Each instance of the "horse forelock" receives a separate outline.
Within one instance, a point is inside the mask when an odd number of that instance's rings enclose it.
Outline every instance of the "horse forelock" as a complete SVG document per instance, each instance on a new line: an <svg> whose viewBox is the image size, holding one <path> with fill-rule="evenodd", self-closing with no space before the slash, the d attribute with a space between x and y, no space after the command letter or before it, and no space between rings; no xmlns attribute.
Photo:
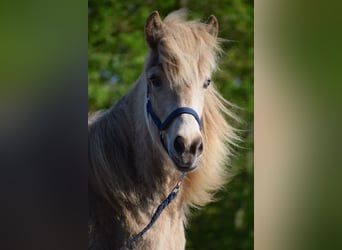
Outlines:
<svg viewBox="0 0 342 250"><path fill-rule="evenodd" d="M164 20L159 42L157 48L151 50L150 64L154 64L158 63L162 65L166 78L171 85L187 85L191 84L195 81L202 80L206 77L209 77L211 72L215 70L217 65L216 61L221 51L220 40L208 33L206 29L206 24L198 21L185 21L185 11L176 11L167 16Z"/></svg>

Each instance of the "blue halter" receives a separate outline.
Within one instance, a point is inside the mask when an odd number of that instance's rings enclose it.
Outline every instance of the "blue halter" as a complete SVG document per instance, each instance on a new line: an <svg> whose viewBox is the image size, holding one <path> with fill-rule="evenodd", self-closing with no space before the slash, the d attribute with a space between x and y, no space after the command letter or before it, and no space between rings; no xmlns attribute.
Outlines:
<svg viewBox="0 0 342 250"><path fill-rule="evenodd" d="M149 85L147 85L147 97L146 110L148 115L150 115L153 121L159 130L160 134L160 138L163 146L166 150L162 136L162 131L164 131L176 117L182 114L189 114L193 116L197 122L201 131L202 125L200 117L194 109L186 107L181 107L176 109L169 114L163 122L160 120L153 110L150 98L149 87Z"/></svg>

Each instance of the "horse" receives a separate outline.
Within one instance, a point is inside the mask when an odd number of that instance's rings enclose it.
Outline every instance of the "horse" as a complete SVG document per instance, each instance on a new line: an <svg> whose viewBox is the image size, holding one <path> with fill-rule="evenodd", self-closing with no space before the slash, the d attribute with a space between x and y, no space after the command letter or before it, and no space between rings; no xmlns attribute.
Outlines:
<svg viewBox="0 0 342 250"><path fill-rule="evenodd" d="M121 249L125 242L139 233L149 222L159 204L163 201L177 181L181 173L185 174L178 196L165 209L153 226L138 240L131 245L132 249L180 250L185 248L185 228L191 207L200 207L213 200L214 195L226 182L230 176L225 167L233 154L232 145L239 139L236 131L227 121L227 116L238 119L229 108L230 103L223 98L216 89L210 76L217 68L217 62L222 50L221 46L223 39L218 38L218 22L216 17L211 15L206 22L194 21L187 21L185 11L172 12L162 21L158 12L154 10L147 19L144 30L146 42L149 50L142 73L128 93L118 101L116 105L93 118L88 125L88 140L89 176L88 193L89 197L88 250Z"/></svg>

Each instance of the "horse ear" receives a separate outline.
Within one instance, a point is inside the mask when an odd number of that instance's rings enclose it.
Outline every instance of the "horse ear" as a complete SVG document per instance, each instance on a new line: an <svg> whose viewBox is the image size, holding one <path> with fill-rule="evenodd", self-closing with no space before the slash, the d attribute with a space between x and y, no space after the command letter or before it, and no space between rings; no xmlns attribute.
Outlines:
<svg viewBox="0 0 342 250"><path fill-rule="evenodd" d="M218 29L219 27L217 18L213 15L211 15L206 22L206 29L210 34L216 38L218 35Z"/></svg>
<svg viewBox="0 0 342 250"><path fill-rule="evenodd" d="M158 11L153 11L147 19L145 26L145 38L149 46L152 48L156 47L157 44L159 40L159 34L162 27L162 22L160 17Z"/></svg>

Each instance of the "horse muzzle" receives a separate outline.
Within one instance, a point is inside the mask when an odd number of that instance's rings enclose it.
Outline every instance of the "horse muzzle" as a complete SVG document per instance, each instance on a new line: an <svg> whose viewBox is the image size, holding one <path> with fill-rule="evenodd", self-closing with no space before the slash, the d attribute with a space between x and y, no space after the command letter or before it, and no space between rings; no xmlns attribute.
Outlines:
<svg viewBox="0 0 342 250"><path fill-rule="evenodd" d="M177 136L174 141L172 150L170 150L169 154L171 159L172 159L175 164L177 169L183 172L188 172L194 170L197 166L202 155L203 151L203 142L201 137L199 137L191 141L187 141L186 139L181 136Z"/></svg>
<svg viewBox="0 0 342 250"><path fill-rule="evenodd" d="M162 145L176 166L177 169L182 172L188 172L194 170L197 166L202 154L203 150L203 143L202 138L200 135L191 141L187 139L180 135L176 136L170 148L168 148L165 142L163 134L173 121L174 119L183 114L187 114L193 117L198 125L200 131L202 128L202 123L200 117L194 109L187 107L181 107L177 108L173 111L166 117L164 121L161 121L154 111L151 102L149 94L149 87L147 84L147 96L146 109L147 115L151 117L152 120L158 129L160 137L160 141Z"/></svg>

